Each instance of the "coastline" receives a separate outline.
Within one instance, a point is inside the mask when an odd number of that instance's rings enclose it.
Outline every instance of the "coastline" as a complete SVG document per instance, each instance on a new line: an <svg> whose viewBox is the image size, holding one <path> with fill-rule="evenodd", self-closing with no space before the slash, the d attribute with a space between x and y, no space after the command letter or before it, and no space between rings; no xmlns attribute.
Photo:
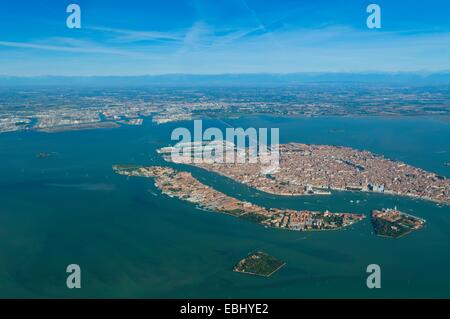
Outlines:
<svg viewBox="0 0 450 319"><path fill-rule="evenodd" d="M328 194L318 193L317 194L297 193L292 194L290 193L280 193L268 191L264 189L256 187L247 182L241 181L228 175L227 175L220 171L216 171L202 166L198 166L194 164L184 163L182 164L186 165L204 170L210 173L217 174L221 176L229 179L235 182L246 186L257 191L271 195L290 197L317 196L332 196L332 193ZM401 197L413 200L421 200L434 203L440 205L450 206L450 203L438 201L431 198L425 197L416 196L416 195L403 194L387 191L381 192L377 192L366 190L353 190L338 188L322 188L316 187L319 189L325 189L337 192L358 193L377 194L397 197Z"/></svg>
<svg viewBox="0 0 450 319"><path fill-rule="evenodd" d="M155 179L155 185L160 191L164 195L194 204L196 208L208 211L234 216L263 226L269 228L274 228L292 231L315 231L338 230L351 226L363 220L366 216L362 214L348 213L332 213L328 211L324 212L304 210L300 211L288 209L268 208L245 201L241 201L218 191L204 184L195 178L188 172L175 170L169 167L154 166L135 168L128 168L134 166L120 165L113 165L113 170L120 175L151 178Z"/></svg>

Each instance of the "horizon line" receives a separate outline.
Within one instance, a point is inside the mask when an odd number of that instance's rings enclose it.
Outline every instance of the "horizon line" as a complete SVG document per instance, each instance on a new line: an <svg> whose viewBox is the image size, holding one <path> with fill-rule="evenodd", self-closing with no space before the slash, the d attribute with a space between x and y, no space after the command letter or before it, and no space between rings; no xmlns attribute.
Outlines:
<svg viewBox="0 0 450 319"><path fill-rule="evenodd" d="M44 74L38 75L22 75L0 74L0 78L54 78L58 77L69 78L92 78L125 77L148 77L171 76L247 76L251 75L268 76L278 76L301 75L323 75L327 74L346 75L416 75L427 76L435 74L450 74L450 69L448 70L438 70L434 71L428 70L400 71L375 71L371 70L365 71L316 71L301 72L303 71L295 72L236 72L206 73L167 73L145 74L132 74L122 75L118 74L98 75L93 74L91 75L63 75L65 74L55 75Z"/></svg>

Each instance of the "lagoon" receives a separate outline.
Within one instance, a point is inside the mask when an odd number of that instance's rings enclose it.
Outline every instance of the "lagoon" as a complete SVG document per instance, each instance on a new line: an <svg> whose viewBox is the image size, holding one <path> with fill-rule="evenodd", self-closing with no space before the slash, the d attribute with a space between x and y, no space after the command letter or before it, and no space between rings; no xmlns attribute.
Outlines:
<svg viewBox="0 0 450 319"><path fill-rule="evenodd" d="M430 202L379 194L348 192L335 192L330 196L285 197L261 193L223 177L196 168L186 167L201 181L229 195L269 207L339 211L369 214L372 209L396 206L403 211L428 220L424 229L398 239L381 238L374 235L368 219L342 231L307 233L269 229L230 216L203 211L188 203L161 195L151 179L118 177L112 170L113 164L166 165L156 150L170 143L170 134L175 127L192 128L193 122L170 123L157 126L147 118L143 126L124 126L114 129L49 133L28 131L0 134L0 297L70 297L204 298L311 298L450 297L450 208ZM229 120L207 120L203 124L224 128L228 125L247 127L279 127L281 143L294 142L340 145L369 150L450 178L450 167L444 165L450 161L450 120L443 118L322 117L318 118L278 118L260 116ZM261 250L286 262L281 270L269 278L247 276L231 271L235 263L250 252ZM381 265L382 289L369 290L366 286L366 266L373 263ZM66 266L75 263L82 268L82 289L66 289ZM52 153L51 157L39 158L35 156L41 152Z"/></svg>

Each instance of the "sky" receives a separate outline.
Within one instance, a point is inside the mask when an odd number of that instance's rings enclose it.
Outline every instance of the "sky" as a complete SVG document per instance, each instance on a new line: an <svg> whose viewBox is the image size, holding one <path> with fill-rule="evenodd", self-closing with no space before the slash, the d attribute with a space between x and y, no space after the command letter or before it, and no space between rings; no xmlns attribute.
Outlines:
<svg viewBox="0 0 450 319"><path fill-rule="evenodd" d="M371 1L351 0L148 0L0 0L0 75L24 76L55 75L73 76L144 75L181 73L192 74L327 72L434 72L450 70L450 0L375 0ZM69 29L66 24L67 6L73 2L81 7L81 29ZM381 9L381 29L369 29L366 24L367 5L377 3Z"/></svg>

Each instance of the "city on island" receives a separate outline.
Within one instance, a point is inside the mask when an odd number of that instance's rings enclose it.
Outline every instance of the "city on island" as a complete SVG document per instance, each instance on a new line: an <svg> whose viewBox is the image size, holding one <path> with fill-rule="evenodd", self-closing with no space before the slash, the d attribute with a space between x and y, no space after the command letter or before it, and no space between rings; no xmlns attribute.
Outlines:
<svg viewBox="0 0 450 319"><path fill-rule="evenodd" d="M279 228L300 231L313 231L338 229L352 225L366 218L363 214L344 213L318 212L305 210L299 211L287 209L267 208L263 207L247 202L241 201L218 191L202 183L194 177L189 172L177 171L169 167L154 166L146 167L115 165L112 169L118 174L128 176L150 177L155 179L155 185L163 193L169 196L174 197L191 202L206 210L224 213L261 224L267 227Z"/></svg>
<svg viewBox="0 0 450 319"><path fill-rule="evenodd" d="M116 174L127 176L153 178L156 186L163 194L196 204L198 208L209 211L223 213L260 224L266 227L298 231L337 230L354 224L364 219L365 214L321 212L305 210L298 211L289 209L267 208L247 202L242 201L218 191L213 188L202 183L189 172L181 171L168 167L156 166L114 165L113 170ZM397 208L391 209L372 210L371 222L376 235L384 237L398 238L424 227L426 220L399 211ZM261 262L268 258L262 255Z"/></svg>
<svg viewBox="0 0 450 319"><path fill-rule="evenodd" d="M186 159L186 156L195 156L189 154L178 157L170 156L177 146L160 148L159 153L163 154L166 161L178 162L199 167L224 176L264 192L279 195L289 195L330 194L330 190L376 192L422 199L433 201L439 204L450 204L450 179L440 175L420 169L399 161L395 161L373 153L369 151L363 151L341 146L290 143L279 145L279 162L276 168L269 166L265 169L265 165L258 161L235 162L231 163L224 161L197 161ZM234 148L235 156L238 156L238 151Z"/></svg>

